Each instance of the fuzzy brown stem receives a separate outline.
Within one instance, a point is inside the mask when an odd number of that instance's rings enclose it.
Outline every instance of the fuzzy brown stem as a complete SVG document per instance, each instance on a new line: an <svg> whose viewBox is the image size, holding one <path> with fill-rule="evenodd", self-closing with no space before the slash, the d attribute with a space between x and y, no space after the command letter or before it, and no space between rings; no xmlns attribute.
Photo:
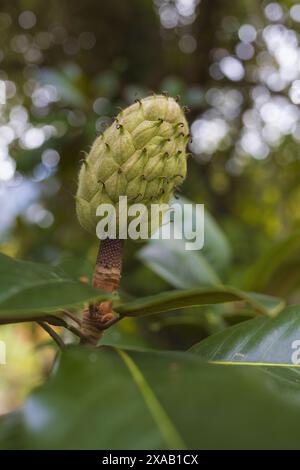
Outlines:
<svg viewBox="0 0 300 470"><path fill-rule="evenodd" d="M93 286L98 289L102 289L106 292L110 293L117 290L120 282L122 267L122 260L123 240L113 239L107 239L101 241L97 257L93 280ZM112 300L91 304L84 310L81 330L86 339L81 343L96 345L103 334L103 330L106 323L110 322L114 317L112 310Z"/></svg>

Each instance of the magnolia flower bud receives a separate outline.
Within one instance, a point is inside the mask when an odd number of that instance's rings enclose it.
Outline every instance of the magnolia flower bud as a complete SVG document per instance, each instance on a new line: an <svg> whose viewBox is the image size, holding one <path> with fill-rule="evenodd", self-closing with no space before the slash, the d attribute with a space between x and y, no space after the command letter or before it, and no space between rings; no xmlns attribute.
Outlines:
<svg viewBox="0 0 300 470"><path fill-rule="evenodd" d="M90 232L95 233L97 223L99 219L96 214L97 207L101 204L108 203L113 204L118 210L119 196L128 196L128 206L139 202L148 208L151 204L160 204L169 202L176 187L183 182L186 175L186 146L189 139L188 125L181 107L173 98L158 95L148 97L137 102L119 113L113 124L100 136L95 141L90 152L80 170L76 204L77 213L80 224Z"/></svg>

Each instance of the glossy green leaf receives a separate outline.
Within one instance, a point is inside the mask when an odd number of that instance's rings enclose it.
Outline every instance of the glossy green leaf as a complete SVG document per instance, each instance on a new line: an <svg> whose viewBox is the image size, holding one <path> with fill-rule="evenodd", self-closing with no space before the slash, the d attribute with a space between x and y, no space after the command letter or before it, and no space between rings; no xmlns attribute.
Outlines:
<svg viewBox="0 0 300 470"><path fill-rule="evenodd" d="M279 314L276 318L258 317L254 319L243 322L211 336L192 347L192 351L204 358L213 361L264 363L300 364L300 306L296 306L287 308Z"/></svg>
<svg viewBox="0 0 300 470"><path fill-rule="evenodd" d="M188 239L151 239L145 247L139 252L138 256L147 266L171 285L177 288L190 288L202 286L221 285L220 274L227 269L230 262L231 254L231 250L227 240L224 234L211 215L206 210L205 214L204 233L204 247L199 251L189 251L185 249L185 243ZM195 219L195 203L193 209L190 201L181 197L176 203L183 205L186 204L187 213L185 217L185 226L184 224L185 235L190 236L189 229L191 225L191 221ZM175 230L179 230L176 220L171 225Z"/></svg>
<svg viewBox="0 0 300 470"><path fill-rule="evenodd" d="M284 302L280 299L260 294L247 293L231 287L217 287L213 288L203 288L187 290L167 292L139 299L124 304L116 305L115 310L122 315L127 316L136 316L153 314L190 307L207 305L238 301L243 301L247 302L255 309L264 314L274 315L284 306Z"/></svg>
<svg viewBox="0 0 300 470"><path fill-rule="evenodd" d="M37 263L27 262L14 259L0 253L0 319L13 318L20 319L29 314L32 316L44 316L45 312L52 312L58 309L75 306L94 299L104 299L109 297L109 296L96 290L89 285L76 280L70 276L60 268Z"/></svg>
<svg viewBox="0 0 300 470"><path fill-rule="evenodd" d="M5 449L174 449L180 448L199 449L300 449L300 368L228 366L203 363L197 355L187 353L122 351L109 348L95 349L70 347L65 350L50 381L31 394L21 409L10 415L2 417L0 421L0 448Z"/></svg>
<svg viewBox="0 0 300 470"><path fill-rule="evenodd" d="M137 254L140 260L153 271L172 286L182 289L200 286L220 285L221 281L215 271L205 258L199 252L185 251L183 240L152 240Z"/></svg>
<svg viewBox="0 0 300 470"><path fill-rule="evenodd" d="M75 256L68 255L59 260L58 264L56 266L66 273L70 277L77 281L83 278L91 282L94 270L94 266L87 259L75 257Z"/></svg>

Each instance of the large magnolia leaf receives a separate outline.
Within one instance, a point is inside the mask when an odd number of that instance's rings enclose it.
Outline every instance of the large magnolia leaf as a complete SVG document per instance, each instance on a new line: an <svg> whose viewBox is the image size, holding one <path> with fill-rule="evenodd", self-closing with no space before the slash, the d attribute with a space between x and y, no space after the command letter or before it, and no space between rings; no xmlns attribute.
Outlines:
<svg viewBox="0 0 300 470"><path fill-rule="evenodd" d="M41 264L17 260L0 254L0 319L12 318L21 319L29 314L34 317L44 316L45 312L52 312L58 309L75 306L94 299L105 299L109 296L94 289L89 285L76 280L61 269Z"/></svg>
<svg viewBox="0 0 300 470"><path fill-rule="evenodd" d="M191 350L207 360L214 361L237 362L260 364L268 363L289 364L300 364L300 306L288 307L275 318L259 317L246 321L207 338L192 347Z"/></svg>
<svg viewBox="0 0 300 470"><path fill-rule="evenodd" d="M23 407L12 415L4 416L0 421L0 448L5 449L162 449L170 448L227 449L267 449L300 448L300 369L273 367L266 368L227 366L203 363L199 356L186 353L121 351L108 348L95 349L70 347L65 350L52 378L29 397Z"/></svg>
<svg viewBox="0 0 300 470"><path fill-rule="evenodd" d="M91 282L93 276L94 268L93 264L87 259L74 256L75 255L66 255L61 258L56 265L59 268L63 271L73 279L77 281L81 279L87 282Z"/></svg>
<svg viewBox="0 0 300 470"><path fill-rule="evenodd" d="M247 302L255 309L264 314L274 315L283 308L284 302L280 299L260 294L247 293L231 287L217 287L213 288L203 288L187 290L166 292L161 294L156 295L134 300L130 302L116 306L115 310L122 315L127 316L136 316L152 314L189 307L223 303L237 301L243 301Z"/></svg>
<svg viewBox="0 0 300 470"><path fill-rule="evenodd" d="M189 251L185 251L183 240L151 240L138 254L139 259L150 269L172 286L176 288L190 288L200 286L220 285L221 281L213 268L200 252Z"/></svg>
<svg viewBox="0 0 300 470"><path fill-rule="evenodd" d="M184 235L181 231L177 220L163 225L163 230L169 231L169 224L173 227L174 231L186 236L186 239L151 239L145 247L139 252L138 257L151 269L171 285L177 288L191 288L195 287L221 284L220 276L227 268L230 262L231 252L228 242L224 234L211 215L206 210L204 225L204 247L199 251L188 251L185 247L185 243L192 233L188 232L195 226L194 220L196 215L195 204L192 206L192 202L182 197L174 203L185 205L187 213L185 213L184 226Z"/></svg>

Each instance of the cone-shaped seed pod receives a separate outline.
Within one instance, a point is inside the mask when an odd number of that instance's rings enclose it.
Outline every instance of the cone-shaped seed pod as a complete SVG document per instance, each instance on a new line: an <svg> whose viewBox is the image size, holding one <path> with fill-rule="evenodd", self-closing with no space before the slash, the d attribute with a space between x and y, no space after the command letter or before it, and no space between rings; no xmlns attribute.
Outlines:
<svg viewBox="0 0 300 470"><path fill-rule="evenodd" d="M147 210L153 204L167 204L171 198L174 190L186 177L186 145L189 139L188 126L183 111L174 99L164 96L152 96L137 102L120 113L113 124L96 140L80 171L76 203L77 215L82 226L91 233L95 233L98 221L97 208L102 204L112 204L116 210L116 216L119 212L119 198L126 195L128 206L139 203ZM117 238L105 238L100 245L93 280L94 287L110 292L118 289L121 274L123 241ZM84 311L81 329L83 337L82 342L96 345L102 333L103 328L115 320L111 300L100 303L90 304ZM154 231L161 222L161 217L154 221L149 220L152 210L148 210L147 228Z"/></svg>
<svg viewBox="0 0 300 470"><path fill-rule="evenodd" d="M101 203L112 203L118 211L119 196L127 196L129 206L138 202L148 207L152 204L168 203L173 193L175 187L182 183L186 175L186 147L189 137L188 125L181 107L173 98L157 95L140 100L120 113L113 124L100 136L95 141L90 152L80 170L78 189L76 197L76 206L78 218L82 226L91 233L95 233L97 223L100 219L96 215L97 208Z"/></svg>

